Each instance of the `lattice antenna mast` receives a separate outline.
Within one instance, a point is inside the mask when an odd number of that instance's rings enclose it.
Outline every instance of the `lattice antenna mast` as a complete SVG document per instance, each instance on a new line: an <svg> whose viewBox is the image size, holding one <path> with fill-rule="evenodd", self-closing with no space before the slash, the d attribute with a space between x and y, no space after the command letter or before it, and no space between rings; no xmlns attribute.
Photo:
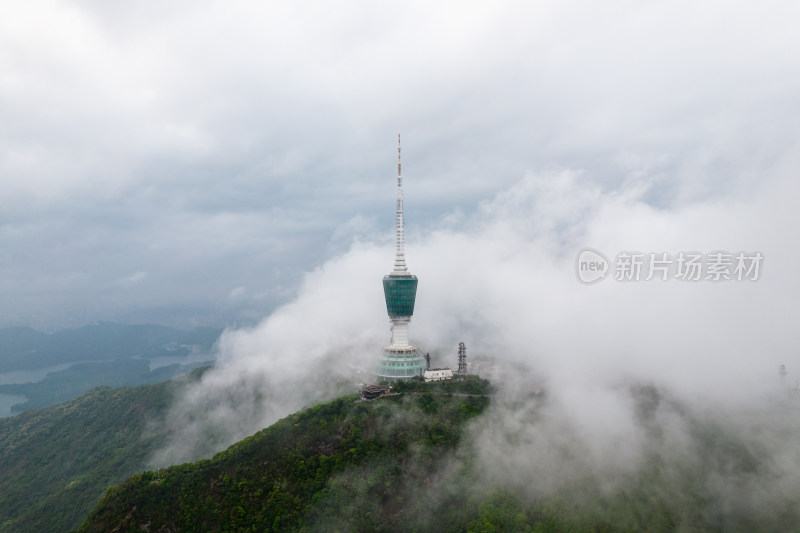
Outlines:
<svg viewBox="0 0 800 533"><path fill-rule="evenodd" d="M466 348L464 342L459 342L458 349L458 368L457 373L461 375L467 375Z"/></svg>
<svg viewBox="0 0 800 533"><path fill-rule="evenodd" d="M404 254L404 229L403 206L402 180L401 161L401 157L400 134L398 134L398 170L397 185L398 189L397 198L396 227L396 256L394 268L394 273L403 273L407 272Z"/></svg>

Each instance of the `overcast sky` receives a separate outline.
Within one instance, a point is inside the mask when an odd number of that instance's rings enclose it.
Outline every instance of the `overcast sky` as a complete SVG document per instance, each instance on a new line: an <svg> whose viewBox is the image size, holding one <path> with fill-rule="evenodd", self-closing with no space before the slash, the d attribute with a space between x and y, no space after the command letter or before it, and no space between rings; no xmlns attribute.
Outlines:
<svg viewBox="0 0 800 533"><path fill-rule="evenodd" d="M454 2L160 2L0 1L0 325L30 325L44 329L77 326L96 320L222 325L254 323L297 295L305 274L348 251L353 242L387 249L384 268L371 272L380 306L380 279L392 266L396 134L403 133L409 264L412 271L458 269L472 257L501 252L479 238L465 255L448 256L435 266L425 262L429 235L469 236L479 215L484 226L505 222L518 247L547 233L546 260L570 266L580 246L661 251L762 250L774 272L796 269L798 140L800 109L800 6L795 2ZM587 211L602 210L605 234L579 226ZM712 227L701 243L679 239L693 233L692 222ZM787 300L796 283L770 294ZM683 228L670 239L655 238L673 227ZM632 210L603 210L601 206L625 204Z"/></svg>

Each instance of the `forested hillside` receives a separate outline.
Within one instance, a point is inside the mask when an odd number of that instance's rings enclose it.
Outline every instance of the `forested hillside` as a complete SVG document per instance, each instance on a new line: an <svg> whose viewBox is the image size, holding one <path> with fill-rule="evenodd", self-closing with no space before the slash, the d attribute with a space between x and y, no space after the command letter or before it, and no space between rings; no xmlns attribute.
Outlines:
<svg viewBox="0 0 800 533"><path fill-rule="evenodd" d="M78 526L110 485L120 482L134 473L143 471L146 457L165 440L158 425L152 425L169 406L174 395L186 380L197 379L201 369L180 380L148 386L116 388L100 387L61 405L28 411L14 417L0 419L0 532L52 532L67 531Z"/></svg>
<svg viewBox="0 0 800 533"><path fill-rule="evenodd" d="M523 460L508 478L489 474L494 469L487 456L503 461L478 438L477 428L495 427L507 444L534 457L539 451L523 435L503 427L502 422L513 424L513 404L502 419L490 404L486 381L475 380L470 383L402 384L394 389L401 394L356 404L355 397L342 398L292 415L205 461L137 475L118 486L112 487L80 528L81 532L134 531L363 531L541 532L640 531L793 531L800 521L796 494L784 490L787 481L770 459L730 425L693 415L688 410L678 413L689 430L678 454L664 448L656 405L666 401L653 386L632 389L639 420L650 433L646 454L633 468L588 470L577 476L573 466L587 460L576 453L583 447L562 433L553 472L565 476L555 489ZM543 416L518 413L526 426L546 428ZM549 404L546 393L532 393L541 406Z"/></svg>
<svg viewBox="0 0 800 533"><path fill-rule="evenodd" d="M379 531L414 525L424 528L444 527L450 520L463 514L461 507L454 508L455 515L427 516L428 502L415 496L436 482L460 441L465 422L481 413L488 405L487 382L483 381L467 393L446 393L430 386L430 392L407 391L401 395L355 404L355 397L341 398L286 418L208 460L169 468L158 473L138 474L118 487L112 487L79 531L199 531L344 530Z"/></svg>
<svg viewBox="0 0 800 533"><path fill-rule="evenodd" d="M0 531L148 531L676 531L792 531L800 521L794 486L767 449L756 445L728 421L710 419L682 407L672 413L687 430L679 450L666 449L658 405L671 402L652 386L633 389L637 419L648 432L644 456L631 468L578 472L573 466L586 461L568 432L558 435L553 474L564 476L555 490L524 459L503 475L490 475L503 461L487 442L501 442L532 457L539 452L526 431L548 431L546 411L523 412L523 403L493 405L488 382L474 377L463 383L397 384L394 395L360 403L355 396L340 398L287 417L209 459L143 473L146 457L168 440L157 422L185 381L198 378L198 370L181 381L133 388L99 388L67 403L0 420ZM530 393L538 406L551 403L545 391ZM795 412L791 405L785 405L785 417ZM610 478L596 475L602 471L614 473ZM486 442L487 430L497 438Z"/></svg>

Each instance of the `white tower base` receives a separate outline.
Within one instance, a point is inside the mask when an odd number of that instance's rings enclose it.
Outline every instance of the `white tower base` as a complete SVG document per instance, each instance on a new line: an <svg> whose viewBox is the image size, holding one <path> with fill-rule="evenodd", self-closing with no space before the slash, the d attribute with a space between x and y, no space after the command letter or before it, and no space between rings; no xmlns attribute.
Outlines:
<svg viewBox="0 0 800 533"><path fill-rule="evenodd" d="M421 375L426 370L426 363L425 359L418 348L414 346L398 346L390 345L385 347L378 363L375 368L375 374L378 379L390 381L408 379L414 378Z"/></svg>

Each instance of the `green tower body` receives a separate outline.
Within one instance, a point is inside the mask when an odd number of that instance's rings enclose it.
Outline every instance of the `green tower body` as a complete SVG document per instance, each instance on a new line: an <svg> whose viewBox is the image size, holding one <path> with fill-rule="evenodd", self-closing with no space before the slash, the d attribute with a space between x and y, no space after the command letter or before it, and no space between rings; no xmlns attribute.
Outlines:
<svg viewBox="0 0 800 533"><path fill-rule="evenodd" d="M388 275L383 278L383 285L387 311L390 318L399 317L410 317L413 315L418 279L415 275L397 276Z"/></svg>

